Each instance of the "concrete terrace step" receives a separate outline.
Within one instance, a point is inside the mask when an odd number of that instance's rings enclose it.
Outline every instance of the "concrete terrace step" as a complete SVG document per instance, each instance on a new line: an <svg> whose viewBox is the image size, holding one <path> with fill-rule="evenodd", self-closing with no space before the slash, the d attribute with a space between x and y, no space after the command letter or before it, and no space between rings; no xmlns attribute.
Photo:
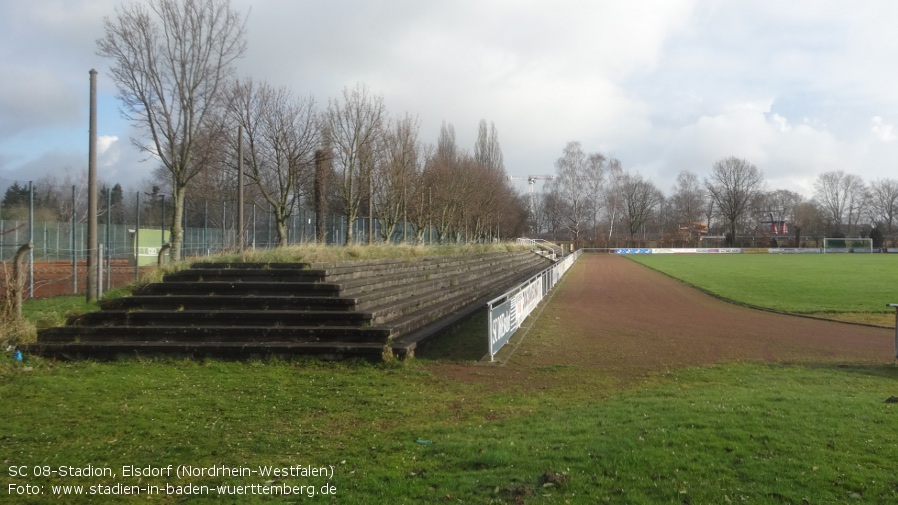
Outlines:
<svg viewBox="0 0 898 505"><path fill-rule="evenodd" d="M442 257L408 261L382 260L335 264L204 263L166 277L163 282L145 286L129 297L102 303L102 311L78 317L69 326L42 330L32 351L51 356L114 356L133 353L233 357L302 354L335 358L353 355L379 358L385 346L400 356L413 352L424 328L437 328L440 319L447 319L475 303L482 303L508 287L527 278L551 264L545 258L527 251L462 257Z"/></svg>
<svg viewBox="0 0 898 505"><path fill-rule="evenodd" d="M207 279L219 281L266 282L319 282L323 280L325 275L324 271L318 270L277 268L248 268L244 269L230 268L193 268L165 275L163 282L201 282Z"/></svg>
<svg viewBox="0 0 898 505"><path fill-rule="evenodd" d="M341 298L330 296L294 296L290 295L274 296L263 295L255 296L233 295L221 295L213 296L207 295L135 295L101 302L101 307L105 310L254 310L262 311L273 310L290 310L295 311L314 310L347 311L356 310L356 298Z"/></svg>
<svg viewBox="0 0 898 505"><path fill-rule="evenodd" d="M526 280L539 271L535 270L530 272L510 273L484 281L471 281L470 285L460 286L447 292L438 300L428 306L405 312L387 323L395 337L399 338L421 327L479 300L484 303L515 285Z"/></svg>
<svg viewBox="0 0 898 505"><path fill-rule="evenodd" d="M383 293L390 288L397 288L393 290L401 292L404 287L418 284L427 285L434 285L440 287L450 284L456 284L466 279L476 276L487 276L494 272L502 271L507 268L526 268L529 262L542 261L538 255L532 255L524 257L515 257L497 258L487 261L472 263L465 265L454 265L450 268L440 271L421 273L407 273L392 276L382 279L378 279L376 283L371 282L363 283L341 283L341 296L354 296L362 303L371 299L367 294L374 293Z"/></svg>
<svg viewBox="0 0 898 505"><path fill-rule="evenodd" d="M394 276L407 273L424 275L436 272L446 272L458 266L472 265L484 262L493 261L497 258L506 259L511 256L523 254L516 252L510 253L495 253L473 256L452 256L416 259L405 261L397 260L354 263L350 266L343 264L311 264L312 269L325 272L328 282L340 282L348 286L355 285L351 280L387 276Z"/></svg>
<svg viewBox="0 0 898 505"><path fill-rule="evenodd" d="M442 279L420 283L410 286L405 286L385 292L377 292L374 297L359 296L357 310L372 311L375 324L383 324L410 311L422 309L451 297L455 292L471 290L481 291L492 286L503 286L505 277L524 280L542 269L543 262L537 261L513 270L483 271L476 271L452 280Z"/></svg>
<svg viewBox="0 0 898 505"><path fill-rule="evenodd" d="M240 295L245 296L318 294L322 296L337 296L341 287L337 284L318 282L251 282L229 281L204 281L202 282L166 282L150 284L136 290L134 294L143 295Z"/></svg>
<svg viewBox="0 0 898 505"><path fill-rule="evenodd" d="M33 344L35 351L44 356L72 360L91 358L98 359L117 359L135 356L162 356L195 358L246 359L305 356L329 360L336 360L359 357L371 360L378 360L382 358L384 347L382 343L330 342L268 342L261 344L250 342L172 342L131 341L127 342L62 342L52 345Z"/></svg>
<svg viewBox="0 0 898 505"><path fill-rule="evenodd" d="M304 342L333 341L379 343L383 345L391 335L391 329L384 327L318 326L247 326L210 325L189 327L179 326L99 326L91 327L67 326L48 329L42 332L37 345L73 341L94 342L164 341L183 342L251 342L255 343L278 342Z"/></svg>
<svg viewBox="0 0 898 505"><path fill-rule="evenodd" d="M370 326L373 316L369 313L342 311L250 310L137 310L106 310L85 314L77 319L74 326L168 326L179 325L184 327L214 325L249 326L311 326L315 325L340 326Z"/></svg>

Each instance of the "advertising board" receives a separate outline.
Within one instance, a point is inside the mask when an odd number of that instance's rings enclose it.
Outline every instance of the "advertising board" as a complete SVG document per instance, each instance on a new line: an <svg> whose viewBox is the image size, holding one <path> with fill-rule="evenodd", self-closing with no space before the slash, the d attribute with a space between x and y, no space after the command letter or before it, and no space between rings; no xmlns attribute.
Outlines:
<svg viewBox="0 0 898 505"><path fill-rule="evenodd" d="M489 336L490 352L491 356L496 354L508 341L517 328L514 324L512 310L512 299L489 309Z"/></svg>

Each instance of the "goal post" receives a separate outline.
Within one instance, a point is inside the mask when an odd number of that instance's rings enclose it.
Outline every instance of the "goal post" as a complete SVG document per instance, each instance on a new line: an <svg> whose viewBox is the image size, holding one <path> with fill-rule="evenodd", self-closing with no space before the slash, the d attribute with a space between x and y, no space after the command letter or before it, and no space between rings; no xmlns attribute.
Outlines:
<svg viewBox="0 0 898 505"><path fill-rule="evenodd" d="M853 237L851 238L824 238L823 243L823 253L873 253L873 242L872 238L867 238Z"/></svg>

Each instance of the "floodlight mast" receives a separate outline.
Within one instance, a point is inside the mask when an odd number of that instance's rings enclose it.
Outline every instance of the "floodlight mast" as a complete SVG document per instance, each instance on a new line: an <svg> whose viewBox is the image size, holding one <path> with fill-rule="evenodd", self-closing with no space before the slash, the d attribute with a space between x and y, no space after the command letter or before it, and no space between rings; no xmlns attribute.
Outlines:
<svg viewBox="0 0 898 505"><path fill-rule="evenodd" d="M534 188L536 180L554 180L554 175L530 175L526 177L512 176L507 177L510 181L519 180L528 180L529 204L529 212L532 219L535 214L535 203Z"/></svg>

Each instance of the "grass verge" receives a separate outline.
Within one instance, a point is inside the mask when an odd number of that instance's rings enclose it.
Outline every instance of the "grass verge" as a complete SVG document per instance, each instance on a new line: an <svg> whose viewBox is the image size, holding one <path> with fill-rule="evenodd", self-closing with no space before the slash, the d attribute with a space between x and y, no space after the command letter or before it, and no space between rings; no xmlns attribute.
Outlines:
<svg viewBox="0 0 898 505"><path fill-rule="evenodd" d="M39 485L44 494L28 498L28 503L94 503L100 496L61 496L63 486L136 485L179 486L180 493L113 497L117 503L212 503L224 498L249 503L272 502L270 495L230 495L238 485L313 485L319 501L361 503L791 503L891 502L898 498L898 482L891 465L898 455L898 432L894 431L896 407L883 401L898 392L898 370L891 366L839 366L739 364L682 370L653 377L651 384L641 389L568 396L553 388L499 390L436 377L426 361L389 366L360 363L135 361L60 363L34 361L30 372L4 364L0 398L5 427L0 443L6 467L25 467L28 478L0 477L0 492L26 503L9 485ZM333 467L333 477L196 476L188 479L123 477L123 465L140 468L190 465L198 468ZM33 476L34 468L83 467L110 468L115 477ZM600 371L563 367L552 371L562 384ZM319 495L324 484L332 485L333 495ZM187 496L189 482L197 493Z"/></svg>

